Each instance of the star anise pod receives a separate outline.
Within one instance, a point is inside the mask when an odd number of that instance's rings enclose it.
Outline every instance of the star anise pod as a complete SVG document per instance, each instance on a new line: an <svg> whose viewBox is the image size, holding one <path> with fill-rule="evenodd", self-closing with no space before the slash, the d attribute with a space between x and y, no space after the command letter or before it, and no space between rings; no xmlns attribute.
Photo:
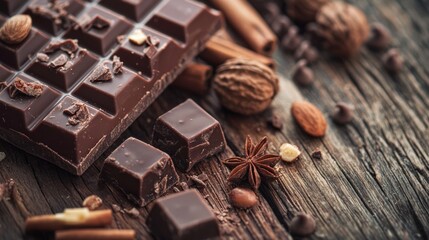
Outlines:
<svg viewBox="0 0 429 240"><path fill-rule="evenodd" d="M278 178L278 174L274 166L279 162L280 158L278 155L265 154L268 146L267 143L267 137L265 137L256 145L254 145L250 136L247 136L245 144L245 157L234 157L223 160L222 162L228 167L232 170L228 178L228 181L235 182L240 182L247 181L254 190L258 189L261 183L261 179L267 181L271 181Z"/></svg>

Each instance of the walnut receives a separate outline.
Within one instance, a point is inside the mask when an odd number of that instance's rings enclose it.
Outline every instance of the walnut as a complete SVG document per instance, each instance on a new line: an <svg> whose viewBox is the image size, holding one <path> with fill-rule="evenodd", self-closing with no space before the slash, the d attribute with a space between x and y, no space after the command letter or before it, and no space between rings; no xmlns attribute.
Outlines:
<svg viewBox="0 0 429 240"><path fill-rule="evenodd" d="M341 2L331 2L322 7L316 17L316 23L312 29L311 29L315 42L321 44L321 46L327 49L333 55L341 57L348 57L357 53L360 49L362 45L367 39L369 35L369 27L367 19L364 13L357 8L349 4Z"/></svg>
<svg viewBox="0 0 429 240"><path fill-rule="evenodd" d="M331 0L288 0L287 3L287 14L290 18L294 20L302 23L306 23L314 21L317 14L323 5L327 4Z"/></svg>
<svg viewBox="0 0 429 240"><path fill-rule="evenodd" d="M226 62L217 69L214 81L214 88L219 98L222 105L226 108L234 112L246 115L256 114L263 111L271 104L272 100L279 91L279 81L277 75L268 67L256 61L241 59L233 59Z"/></svg>

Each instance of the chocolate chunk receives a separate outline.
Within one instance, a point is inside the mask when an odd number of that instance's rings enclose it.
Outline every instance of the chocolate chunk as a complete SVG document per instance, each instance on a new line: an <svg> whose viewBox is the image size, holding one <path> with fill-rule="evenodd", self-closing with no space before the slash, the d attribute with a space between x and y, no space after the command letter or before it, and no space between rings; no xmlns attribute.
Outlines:
<svg viewBox="0 0 429 240"><path fill-rule="evenodd" d="M36 57L37 59L38 60L42 62L48 62L49 60L49 56L43 53L37 53Z"/></svg>
<svg viewBox="0 0 429 240"><path fill-rule="evenodd" d="M44 53L51 53L61 50L69 54L70 55L78 50L79 48L77 40L71 39L66 39L66 40L54 42L50 43L44 50Z"/></svg>
<svg viewBox="0 0 429 240"><path fill-rule="evenodd" d="M307 237L311 235L315 232L316 228L316 222L314 218L311 215L303 213L298 213L291 221L290 226L289 224L289 229L292 235L298 236L301 237Z"/></svg>
<svg viewBox="0 0 429 240"><path fill-rule="evenodd" d="M40 83L27 82L19 78L17 78L13 83L10 89L9 90L9 94L11 98L15 98L18 92L27 96L34 97L39 97L42 93L44 88L43 85L39 84Z"/></svg>
<svg viewBox="0 0 429 240"><path fill-rule="evenodd" d="M215 215L207 204L205 200L197 190L189 190L169 195L156 200L153 206L150 210L146 223L153 234L159 239L192 240L208 239L220 237L220 229Z"/></svg>
<svg viewBox="0 0 429 240"><path fill-rule="evenodd" d="M183 171L189 171L195 164L208 157L224 149L226 145L224 135L221 127L218 121L211 116L193 101L189 99L161 116L157 120L154 127L153 144L157 147L166 152L173 158L176 167Z"/></svg>
<svg viewBox="0 0 429 240"><path fill-rule="evenodd" d="M100 4L105 6L110 9L123 15L135 21L140 21L144 16L148 14L151 9L158 3L162 1L158 0L143 0L123 1L101 0Z"/></svg>
<svg viewBox="0 0 429 240"><path fill-rule="evenodd" d="M116 56L113 56L112 69L114 75L115 73L115 75L123 72L123 63L124 62L120 61L120 58Z"/></svg>
<svg viewBox="0 0 429 240"><path fill-rule="evenodd" d="M307 67L307 61L305 60L300 60L296 65L293 73L292 74L292 79L298 84L302 86L306 86L311 85L314 81L314 75L312 70L310 69L312 68Z"/></svg>
<svg viewBox="0 0 429 240"><path fill-rule="evenodd" d="M318 148L317 148L312 152L311 157L314 159L316 159L321 160L322 158L322 153L320 149Z"/></svg>
<svg viewBox="0 0 429 240"><path fill-rule="evenodd" d="M129 138L114 151L106 160L102 169L101 178L115 185L125 193L130 198L136 202L141 206L145 206L150 202L167 192L179 179L171 159L167 154L153 147L134 138Z"/></svg>
<svg viewBox="0 0 429 240"><path fill-rule="evenodd" d="M91 82L98 82L109 81L113 79L113 76L110 70L107 66L104 65L100 65L94 69L89 78Z"/></svg>
<svg viewBox="0 0 429 240"><path fill-rule="evenodd" d="M60 54L60 55L50 62L49 62L48 66L53 68L57 68L62 66L65 65L68 60L68 57L64 54Z"/></svg>
<svg viewBox="0 0 429 240"><path fill-rule="evenodd" d="M89 113L88 109L86 105L82 103L75 103L75 104L64 110L64 114L68 116L69 116L68 121L69 124L74 126L84 122L89 118Z"/></svg>

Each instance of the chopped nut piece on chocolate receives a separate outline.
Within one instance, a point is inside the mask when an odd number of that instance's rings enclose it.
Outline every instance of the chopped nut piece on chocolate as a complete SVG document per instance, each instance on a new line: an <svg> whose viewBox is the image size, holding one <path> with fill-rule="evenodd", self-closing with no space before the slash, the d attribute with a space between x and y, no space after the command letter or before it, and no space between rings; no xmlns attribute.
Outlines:
<svg viewBox="0 0 429 240"><path fill-rule="evenodd" d="M63 111L64 114L68 116L69 116L68 122L69 124L74 126L84 122L85 121L89 118L89 113L88 109L86 105L82 103L76 103L71 106Z"/></svg>
<svg viewBox="0 0 429 240"><path fill-rule="evenodd" d="M322 160L322 153L320 149L318 148L317 148L312 152L311 156L312 158L320 160L321 158Z"/></svg>
<svg viewBox="0 0 429 240"><path fill-rule="evenodd" d="M296 65L293 74L292 72L292 77L293 81L302 86L306 86L311 85L314 81L314 75L312 70L310 69L312 68L307 67L307 61L303 59L304 60L300 60Z"/></svg>
<svg viewBox="0 0 429 240"><path fill-rule="evenodd" d="M128 37L129 41L134 44L139 46L145 44L147 39L147 35L140 29L135 29Z"/></svg>
<svg viewBox="0 0 429 240"><path fill-rule="evenodd" d="M37 53L36 57L38 61L43 62L48 62L49 60L49 56L47 54L43 53Z"/></svg>
<svg viewBox="0 0 429 240"><path fill-rule="evenodd" d="M113 61L112 66L113 64L112 68L113 74L117 75L118 74L123 72L123 63L118 56L114 55L116 56L113 56Z"/></svg>
<svg viewBox="0 0 429 240"><path fill-rule="evenodd" d="M13 98L18 94L16 93L21 93L25 95L33 97L37 97L41 95L44 89L44 86L38 83L31 82L27 82L19 78L17 78L13 83L9 90L9 94L11 98Z"/></svg>
<svg viewBox="0 0 429 240"><path fill-rule="evenodd" d="M132 217L134 218L138 218L140 214L140 213L136 208L132 208L130 209L124 209L124 211Z"/></svg>
<svg viewBox="0 0 429 240"><path fill-rule="evenodd" d="M24 15L20 14L12 17L7 20L0 29L0 40L8 44L18 44L24 41L30 33L32 25L32 20L30 16L28 15ZM3 3L1 4L5 4L7 3Z"/></svg>
<svg viewBox="0 0 429 240"><path fill-rule="evenodd" d="M90 82L99 82L108 81L113 79L113 76L110 70L107 66L103 65L98 65L93 71L89 77Z"/></svg>
<svg viewBox="0 0 429 240"><path fill-rule="evenodd" d="M86 197L83 202L83 207L87 207L91 211L96 209L100 207L101 206L103 202L101 198L96 195L91 195L87 197Z"/></svg>
<svg viewBox="0 0 429 240"><path fill-rule="evenodd" d="M68 60L68 57L64 54L60 54L60 55L55 58L55 59L50 62L49 62L48 66L52 68L57 68L62 66L65 65Z"/></svg>

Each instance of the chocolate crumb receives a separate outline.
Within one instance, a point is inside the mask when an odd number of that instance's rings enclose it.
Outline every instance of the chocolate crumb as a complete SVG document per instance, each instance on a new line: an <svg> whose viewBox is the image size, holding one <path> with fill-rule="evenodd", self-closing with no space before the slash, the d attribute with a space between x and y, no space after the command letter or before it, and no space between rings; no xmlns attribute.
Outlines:
<svg viewBox="0 0 429 240"><path fill-rule="evenodd" d="M310 215L305 213L298 213L291 221L289 227L289 229L292 235L303 237L307 237L311 235L315 232L316 228L316 222L314 218Z"/></svg>
<svg viewBox="0 0 429 240"><path fill-rule="evenodd" d="M138 218L140 214L140 213L136 208L132 208L130 209L124 209L124 211L132 217L134 218Z"/></svg>
<svg viewBox="0 0 429 240"><path fill-rule="evenodd" d="M311 85L314 81L314 75L312 70L308 67L307 66L307 61L305 60L301 60L296 64L293 74L292 72L292 77L293 81L302 86L306 86Z"/></svg>
<svg viewBox="0 0 429 240"><path fill-rule="evenodd" d="M391 42L391 34L390 32L383 24L379 23L373 23L371 27L371 35L369 39L366 44L371 50L380 51L378 50L383 50L387 48Z"/></svg>
<svg viewBox="0 0 429 240"><path fill-rule="evenodd" d="M123 63L118 56L114 55L116 56L113 56L113 60L112 65L113 74L116 75L123 72Z"/></svg>
<svg viewBox="0 0 429 240"><path fill-rule="evenodd" d="M55 59L50 62L49 62L48 66L52 68L57 68L62 66L65 65L68 60L67 56L64 54L60 54L60 55L55 58Z"/></svg>
<svg viewBox="0 0 429 240"><path fill-rule="evenodd" d="M158 47L160 43L160 39L154 36L147 36L147 37L146 41L148 45L152 45L156 47Z"/></svg>
<svg viewBox="0 0 429 240"><path fill-rule="evenodd" d="M48 62L49 60L49 56L47 54L43 53L37 53L36 57L38 61L43 62Z"/></svg>
<svg viewBox="0 0 429 240"><path fill-rule="evenodd" d="M114 213L119 212L121 211L121 207L116 204L111 204L111 205L113 212L116 212Z"/></svg>
<svg viewBox="0 0 429 240"><path fill-rule="evenodd" d="M268 124L273 128L277 130L281 130L283 127L283 121L280 116L277 112L274 112L268 120Z"/></svg>
<svg viewBox="0 0 429 240"><path fill-rule="evenodd" d="M17 78L13 83L9 89L8 93L11 98L15 98L18 93L24 94L24 95L32 97L37 97L41 95L45 87L41 84L33 82L27 82L19 78Z"/></svg>
<svg viewBox="0 0 429 240"><path fill-rule="evenodd" d="M185 182L180 182L179 185L182 189L183 190L188 190L189 189L189 185Z"/></svg>
<svg viewBox="0 0 429 240"><path fill-rule="evenodd" d="M335 109L332 113L331 116L334 122L338 124L343 125L350 123L353 119L354 111L354 107L353 105L342 102L340 102L336 104Z"/></svg>
<svg viewBox="0 0 429 240"><path fill-rule="evenodd" d="M84 122L89 118L89 113L88 109L86 105L82 103L74 103L73 105L63 111L64 114L68 116L69 116L68 121L69 124L74 126Z"/></svg>
<svg viewBox="0 0 429 240"><path fill-rule="evenodd" d="M108 81L113 79L113 76L110 70L107 66L103 65L100 65L96 67L90 75L89 78L90 82L99 82Z"/></svg>
<svg viewBox="0 0 429 240"><path fill-rule="evenodd" d="M174 187L172 188L175 193L177 193L181 191L176 187Z"/></svg>
<svg viewBox="0 0 429 240"><path fill-rule="evenodd" d="M312 152L311 156L314 160L315 159L321 160L323 156L322 157L322 153L320 149L318 148L317 148Z"/></svg>
<svg viewBox="0 0 429 240"><path fill-rule="evenodd" d="M71 55L78 50L78 41L74 39L66 39L66 40L55 42L50 43L44 50L44 53L51 53L61 50Z"/></svg>
<svg viewBox="0 0 429 240"><path fill-rule="evenodd" d="M398 50L391 48L382 58L382 59L384 66L389 72L394 73L398 73L402 70L404 62L404 61Z"/></svg>
<svg viewBox="0 0 429 240"><path fill-rule="evenodd" d="M188 186L192 186L191 187L195 186L197 188L204 188L206 187L206 183L201 179L198 177L200 176L192 175L189 177L190 182L188 182Z"/></svg>

